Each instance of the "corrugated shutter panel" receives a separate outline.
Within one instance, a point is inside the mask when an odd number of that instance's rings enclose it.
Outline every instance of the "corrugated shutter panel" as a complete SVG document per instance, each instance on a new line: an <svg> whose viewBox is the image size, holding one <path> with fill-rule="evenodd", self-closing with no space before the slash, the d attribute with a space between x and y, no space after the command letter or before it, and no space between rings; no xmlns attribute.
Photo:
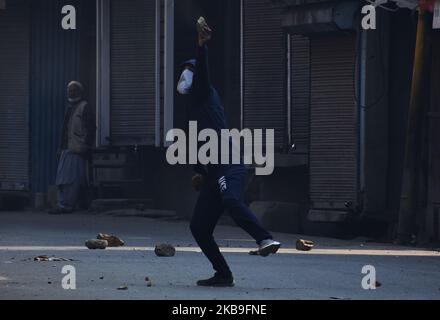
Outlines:
<svg viewBox="0 0 440 320"><path fill-rule="evenodd" d="M128 1L118 0L112 0L111 15L111 134L112 142L117 145L129 145L133 144L146 145L151 145L155 143L155 21L155 0L132 0Z"/></svg>
<svg viewBox="0 0 440 320"><path fill-rule="evenodd" d="M64 2L57 0L46 0L42 1L30 1L32 14L31 29L31 84L30 107L31 175L30 180L32 193L48 193L48 187L55 183L58 162L55 155L60 146L60 136L67 104L66 97L66 88L68 83L73 80L82 81L89 96L89 103L94 104L93 98L94 85L93 80L89 82L85 76L81 76L81 65L87 70L91 71L93 63L83 60L81 53L81 40L86 38L88 25L84 15L78 13L88 11L85 4L91 5L91 2L84 1L74 2L78 14L77 19L77 30L66 31L60 27L60 13Z"/></svg>
<svg viewBox="0 0 440 320"><path fill-rule="evenodd" d="M0 10L0 128L0 188L8 190L27 190L29 186L29 125L28 121L29 103L29 43L30 39L29 14L29 6L27 1L19 0L17 1L8 1L6 10Z"/></svg>
<svg viewBox="0 0 440 320"><path fill-rule="evenodd" d="M243 121L244 128L276 129L275 142L277 147L285 147L286 127L286 109L286 46L285 35L281 27L281 9L277 7L269 0L243 0L243 66L244 70L243 97Z"/></svg>
<svg viewBox="0 0 440 320"><path fill-rule="evenodd" d="M347 35L335 35L311 39L311 132L310 155L310 195L314 208L325 207L343 208L346 201L357 202L357 155L358 135L357 114L354 99L354 88L353 83L355 63L355 37Z"/></svg>
<svg viewBox="0 0 440 320"><path fill-rule="evenodd" d="M295 35L291 37L291 95L292 97L291 104L292 141L295 146L295 153L308 153L309 147L309 136L310 96L310 42L308 38L300 35Z"/></svg>
<svg viewBox="0 0 440 320"><path fill-rule="evenodd" d="M429 187L429 200L431 205L437 208L438 219L440 219L440 138L440 91L438 90L440 86L440 33L433 34L432 62L431 69L431 97L429 121L430 141L430 158ZM440 240L440 223L433 227L438 227L436 240Z"/></svg>

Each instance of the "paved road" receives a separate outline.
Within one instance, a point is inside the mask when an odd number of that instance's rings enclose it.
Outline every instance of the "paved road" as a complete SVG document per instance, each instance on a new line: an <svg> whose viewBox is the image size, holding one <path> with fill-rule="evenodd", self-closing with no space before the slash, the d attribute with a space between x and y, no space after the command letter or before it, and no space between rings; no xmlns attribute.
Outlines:
<svg viewBox="0 0 440 320"><path fill-rule="evenodd" d="M216 236L235 274L237 284L235 288L222 289L200 288L193 286L197 279L211 276L210 266L195 244L184 221L163 221L140 218L119 218L84 214L55 217L40 213L0 213L0 299L244 299L248 300L273 299L440 299L440 252L352 241L312 238L317 244L316 249L309 253L297 252L294 247L298 235L275 234L285 245L280 254L267 258L247 255L248 251L256 247L253 241L239 229L222 225L217 229ZM123 238L128 245L124 248L101 251L90 251L84 248L84 241L95 237L99 232L114 233ZM364 290L361 285L363 275L361 271L366 264L376 267L377 279L382 285L375 290ZM64 265L72 265L76 268L77 290L64 290L61 285L64 276L61 272ZM178 252L174 258L157 258L152 250L155 245L164 242L177 246ZM73 259L73 262L34 262L33 257L44 255ZM149 277L153 282L153 287L146 286L145 277ZM116 290L122 286L127 286L129 290Z"/></svg>

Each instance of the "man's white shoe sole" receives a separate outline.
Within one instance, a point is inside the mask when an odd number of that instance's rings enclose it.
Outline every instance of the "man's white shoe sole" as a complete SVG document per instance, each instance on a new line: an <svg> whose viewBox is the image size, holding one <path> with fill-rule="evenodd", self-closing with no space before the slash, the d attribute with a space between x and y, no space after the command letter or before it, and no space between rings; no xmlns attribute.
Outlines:
<svg viewBox="0 0 440 320"><path fill-rule="evenodd" d="M263 257L266 257L270 255L271 254L276 254L280 248L281 246L281 244L279 243L274 243L260 249L259 251L259 255Z"/></svg>

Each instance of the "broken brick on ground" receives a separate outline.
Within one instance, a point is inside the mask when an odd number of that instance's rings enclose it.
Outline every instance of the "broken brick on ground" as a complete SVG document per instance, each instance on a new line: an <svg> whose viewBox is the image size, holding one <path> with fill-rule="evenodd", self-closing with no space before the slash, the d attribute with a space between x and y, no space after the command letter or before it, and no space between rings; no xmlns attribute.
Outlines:
<svg viewBox="0 0 440 320"><path fill-rule="evenodd" d="M296 244L296 249L300 251L311 251L314 247L314 243L311 241L307 240L299 239Z"/></svg>
<svg viewBox="0 0 440 320"><path fill-rule="evenodd" d="M118 237L113 235L106 234L100 233L97 237L98 240L104 240L108 242L108 247L121 247L125 245L125 242Z"/></svg>

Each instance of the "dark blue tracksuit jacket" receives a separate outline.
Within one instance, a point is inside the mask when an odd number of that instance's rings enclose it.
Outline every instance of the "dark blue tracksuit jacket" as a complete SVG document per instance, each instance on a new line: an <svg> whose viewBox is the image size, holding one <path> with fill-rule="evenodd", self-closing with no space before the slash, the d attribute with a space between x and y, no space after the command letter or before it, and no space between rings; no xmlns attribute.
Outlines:
<svg viewBox="0 0 440 320"><path fill-rule="evenodd" d="M222 129L228 129L224 109L220 97L217 91L212 85L209 71L208 50L207 45L198 48L198 56L196 62L192 89L191 90L191 101L189 113L191 121L197 121L199 131L206 129L212 129L217 131L220 143L220 133ZM228 171L232 169L239 170L244 170L243 164L237 165L210 165L206 168L200 165L195 165L195 172L204 174L213 179L218 179ZM219 149L219 158L221 153Z"/></svg>

